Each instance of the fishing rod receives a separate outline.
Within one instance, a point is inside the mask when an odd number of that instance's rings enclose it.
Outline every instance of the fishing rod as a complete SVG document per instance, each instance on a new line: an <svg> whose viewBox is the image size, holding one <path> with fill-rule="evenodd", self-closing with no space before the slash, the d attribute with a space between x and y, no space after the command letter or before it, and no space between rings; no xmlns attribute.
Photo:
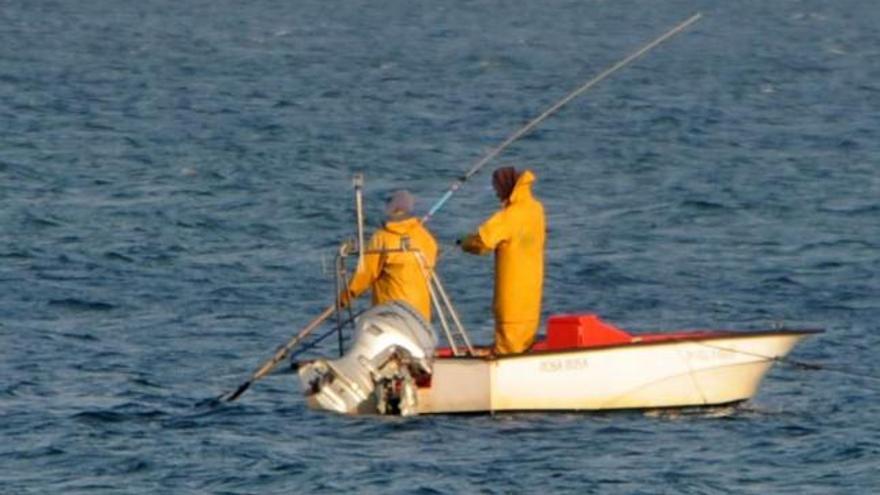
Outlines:
<svg viewBox="0 0 880 495"><path fill-rule="evenodd" d="M664 34L605 70L570 93L549 108L512 134L503 142L481 158L463 175L455 180L447 191L432 207L422 219L422 223L427 223L451 197L457 190L484 166L498 155L510 145L529 132L572 100L608 77L615 72L624 67L673 36L677 35L702 17L702 13L697 13Z"/></svg>

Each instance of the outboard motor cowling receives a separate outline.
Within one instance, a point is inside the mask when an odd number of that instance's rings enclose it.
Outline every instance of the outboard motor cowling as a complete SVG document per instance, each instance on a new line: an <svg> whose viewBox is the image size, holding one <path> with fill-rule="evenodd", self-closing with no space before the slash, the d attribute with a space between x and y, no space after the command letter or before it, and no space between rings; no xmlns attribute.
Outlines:
<svg viewBox="0 0 880 495"><path fill-rule="evenodd" d="M333 360L319 359L299 366L299 376L308 397L310 405L346 414L369 413L410 415L416 413L416 380L432 373L433 356L437 343L436 335L420 314L407 303L396 301L371 308L356 320L352 347L340 358Z"/></svg>

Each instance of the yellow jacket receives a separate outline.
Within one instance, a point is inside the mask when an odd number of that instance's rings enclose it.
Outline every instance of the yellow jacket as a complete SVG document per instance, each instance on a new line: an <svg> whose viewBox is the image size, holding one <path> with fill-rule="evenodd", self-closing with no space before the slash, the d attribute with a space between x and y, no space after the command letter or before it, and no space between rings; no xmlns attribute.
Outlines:
<svg viewBox="0 0 880 495"><path fill-rule="evenodd" d="M530 171L526 170L519 177L507 203L479 227L477 234L464 239L462 248L477 255L495 251L495 288L493 305L496 325L495 352L501 354L524 352L532 344L539 325L544 271L545 218L543 206L532 194L531 187L536 178Z"/></svg>
<svg viewBox="0 0 880 495"><path fill-rule="evenodd" d="M415 252L369 253L385 249L401 249L401 238L408 237L410 251L419 250L425 261L429 270L433 270L437 254L437 244L433 237L417 218L408 218L403 220L386 222L382 228L373 234L367 247L367 251L348 285L348 294L343 296L343 304L347 303L350 297L358 297L370 287L372 291L372 304L376 305L391 301L400 300L407 302L420 312L429 323L431 319L431 301L426 278Z"/></svg>

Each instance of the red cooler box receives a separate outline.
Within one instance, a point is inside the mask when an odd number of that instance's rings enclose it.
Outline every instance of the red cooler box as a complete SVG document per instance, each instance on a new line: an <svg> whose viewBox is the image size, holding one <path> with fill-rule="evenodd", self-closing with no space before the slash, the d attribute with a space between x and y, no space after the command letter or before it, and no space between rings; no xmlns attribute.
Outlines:
<svg viewBox="0 0 880 495"><path fill-rule="evenodd" d="M630 343L633 337L621 329L602 321L596 314L581 314L579 315L554 315L549 318L547 324L547 349L556 350L560 349L590 347Z"/></svg>

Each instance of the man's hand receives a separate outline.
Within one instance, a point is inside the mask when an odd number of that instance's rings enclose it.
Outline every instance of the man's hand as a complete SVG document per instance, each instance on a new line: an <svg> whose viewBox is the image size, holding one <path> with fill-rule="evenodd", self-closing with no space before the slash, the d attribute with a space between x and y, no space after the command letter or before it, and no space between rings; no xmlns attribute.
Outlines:
<svg viewBox="0 0 880 495"><path fill-rule="evenodd" d="M470 233L457 240L456 243L461 246L463 251L473 254L482 254L486 249L478 234L474 233Z"/></svg>
<svg viewBox="0 0 880 495"><path fill-rule="evenodd" d="M351 302L351 295L348 290L344 290L339 293L337 301L340 309L347 307Z"/></svg>

